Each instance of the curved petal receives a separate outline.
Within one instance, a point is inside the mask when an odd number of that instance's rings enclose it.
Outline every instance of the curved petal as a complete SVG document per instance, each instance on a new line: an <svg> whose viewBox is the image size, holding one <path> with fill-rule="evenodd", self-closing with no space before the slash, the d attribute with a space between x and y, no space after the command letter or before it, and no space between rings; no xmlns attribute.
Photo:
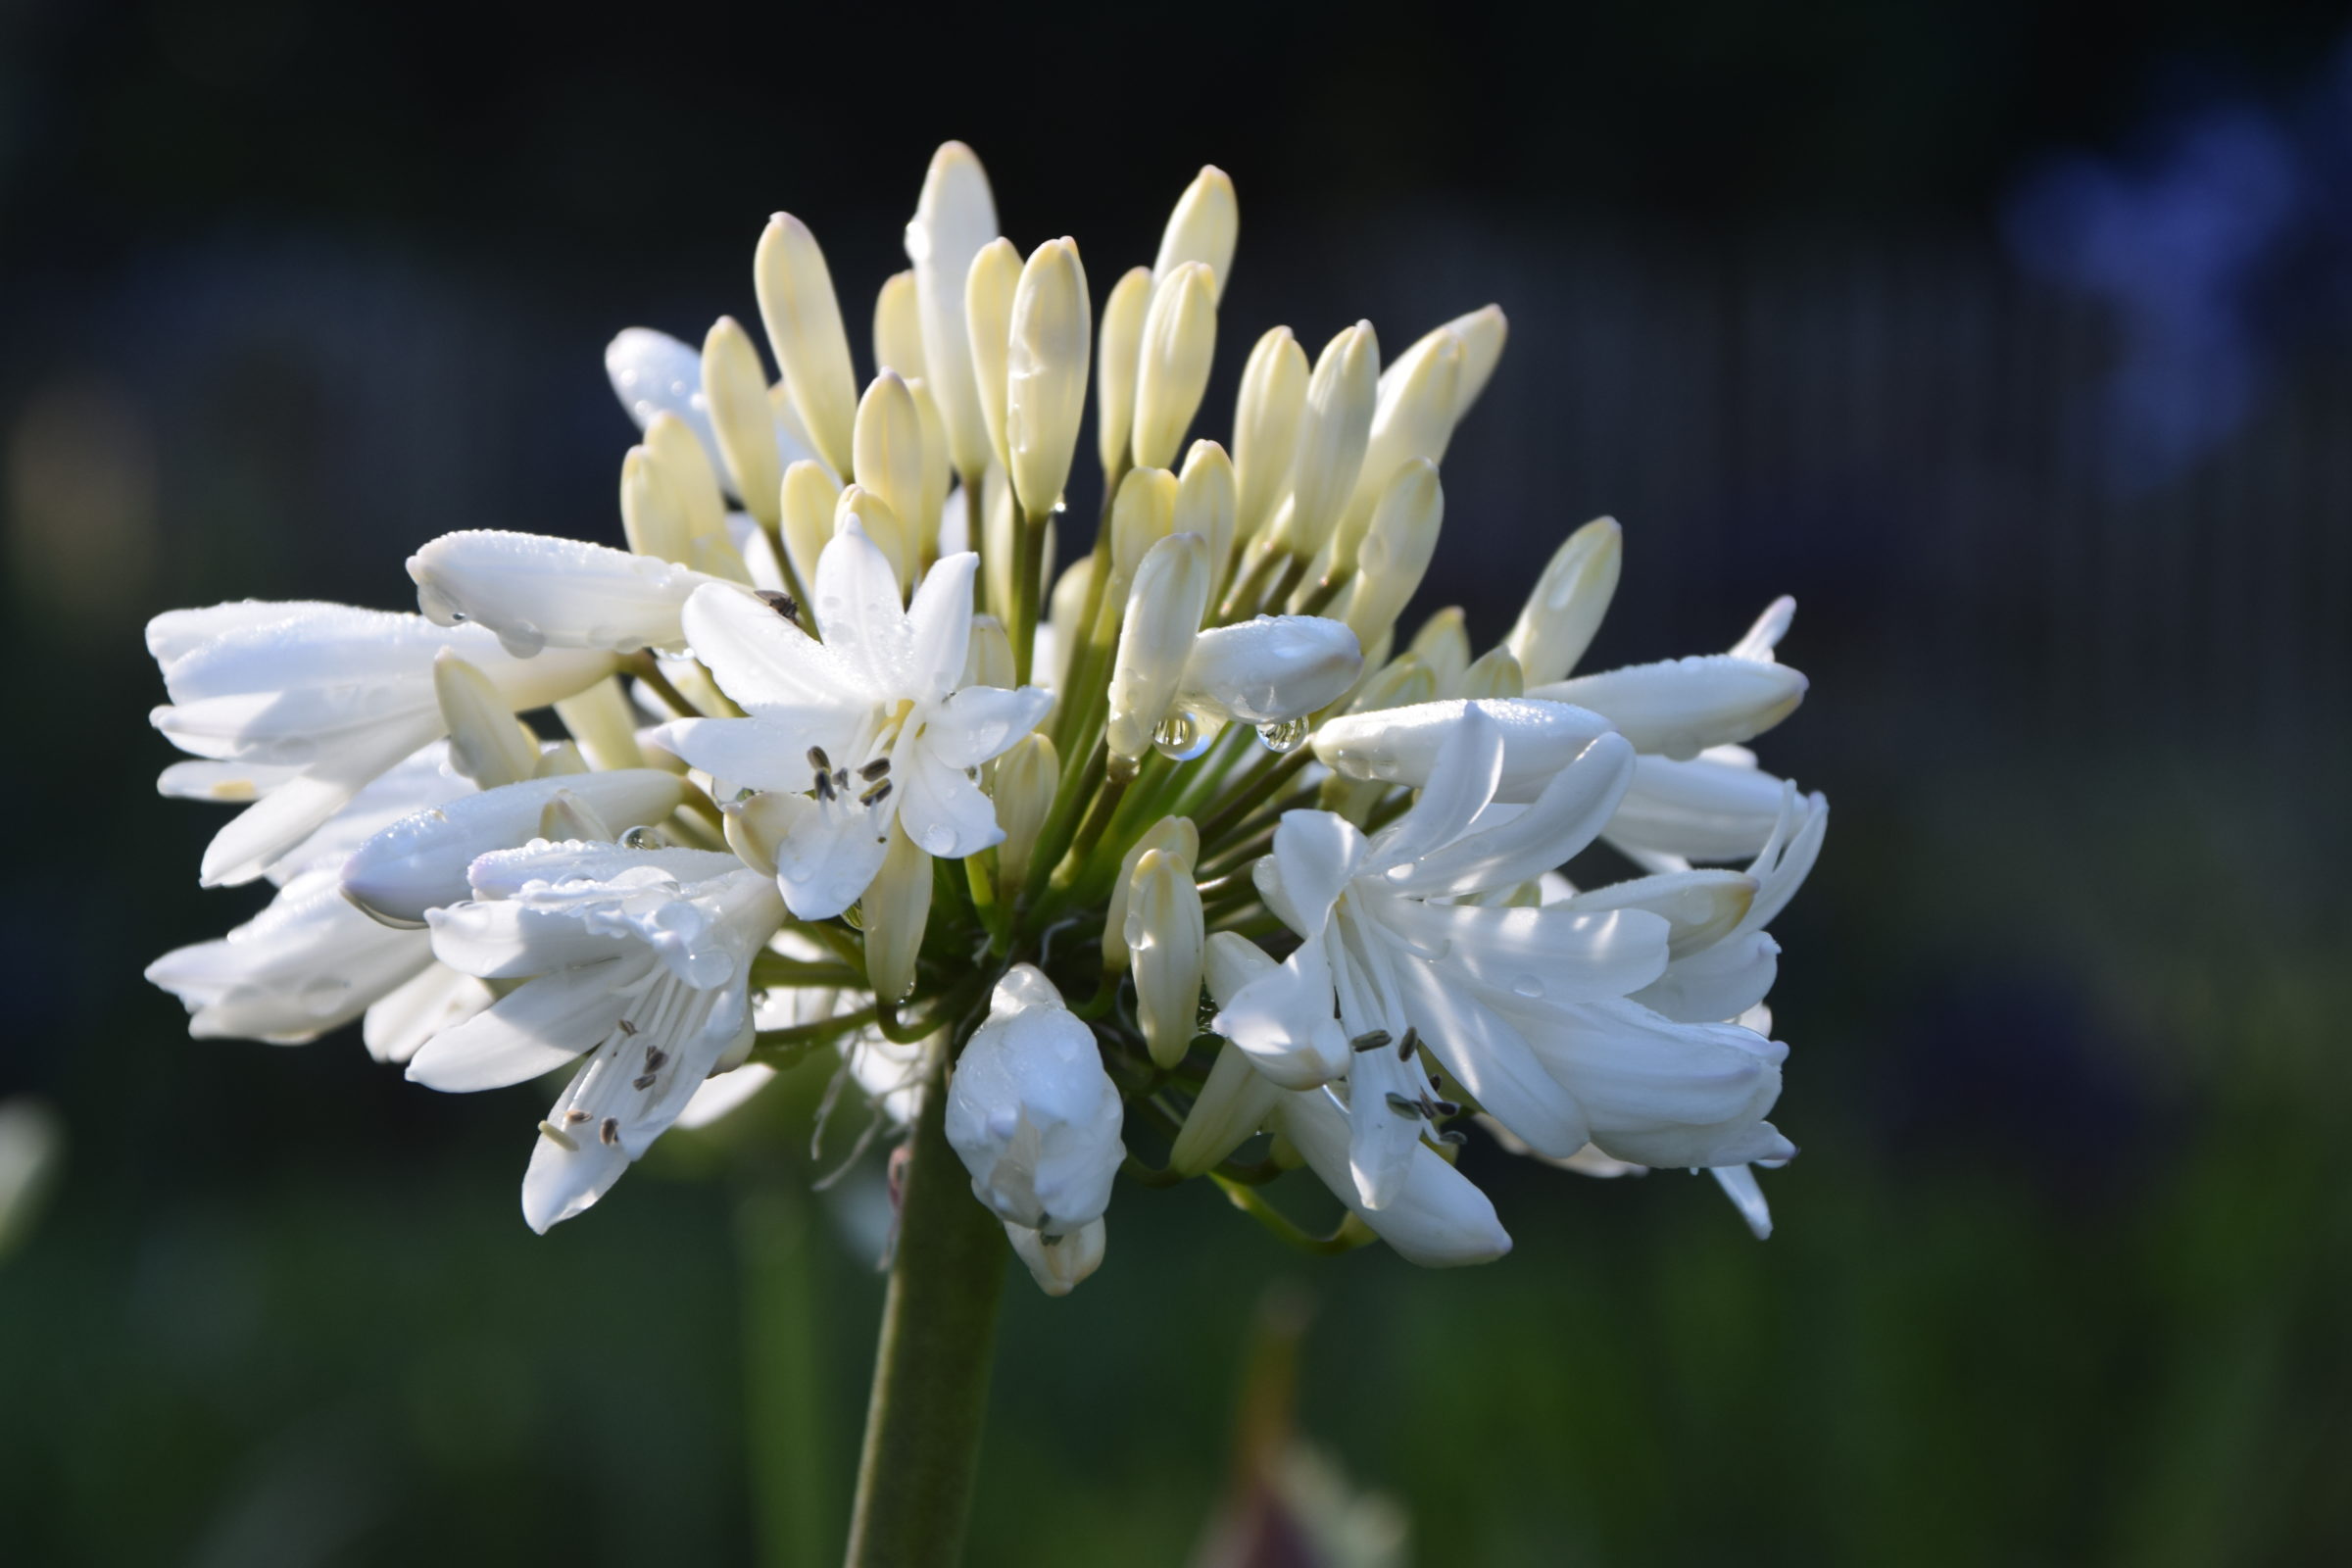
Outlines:
<svg viewBox="0 0 2352 1568"><path fill-rule="evenodd" d="M910 637L898 581L886 554L855 521L833 537L820 556L813 587L815 614L826 646L862 669L865 689L875 696L903 697L911 694Z"/></svg>
<svg viewBox="0 0 2352 1568"><path fill-rule="evenodd" d="M477 979L435 962L370 1006L365 1014L362 1040L373 1060L404 1066L431 1037L479 1013L496 1000L492 990Z"/></svg>
<svg viewBox="0 0 2352 1568"><path fill-rule="evenodd" d="M1671 963L1657 982L1629 994L1629 999L1677 1022L1717 1022L1733 1019L1763 1001L1777 978L1778 944L1768 933L1754 932L1736 937Z"/></svg>
<svg viewBox="0 0 2352 1568"><path fill-rule="evenodd" d="M887 852L889 826L896 812L827 809L808 801L775 847L778 885L792 913L805 921L832 918L858 901L879 872Z"/></svg>
<svg viewBox="0 0 2352 1568"><path fill-rule="evenodd" d="M1399 1193L1379 1210L1366 1207L1357 1196L1348 1167L1348 1114L1325 1089L1284 1096L1276 1111L1282 1129L1334 1195L1408 1261L1431 1268L1490 1262L1509 1252L1511 1243L1485 1195L1435 1152L1417 1144Z"/></svg>
<svg viewBox="0 0 2352 1568"><path fill-rule="evenodd" d="M892 781L899 788L898 817L913 844L929 856L958 860L1004 841L1004 835L996 818L994 805L962 769L946 764L927 744L899 747Z"/></svg>
<svg viewBox="0 0 2352 1568"><path fill-rule="evenodd" d="M1468 993L1449 988L1420 965L1401 965L1400 981L1408 1013L1446 1072L1462 1085L1486 1112L1543 1155L1567 1158L1589 1140L1589 1123L1575 1096L1550 1072L1519 1030Z"/></svg>
<svg viewBox="0 0 2352 1568"><path fill-rule="evenodd" d="M983 686L968 686L956 691L934 710L922 739L936 759L955 769L975 766L998 757L1030 733L1053 708L1053 693L1033 685L1013 690Z"/></svg>
<svg viewBox="0 0 2352 1568"><path fill-rule="evenodd" d="M972 618L972 585L979 563L978 555L967 552L944 557L925 574L914 594L906 618L911 635L907 685L903 694L921 702L942 700L955 690L963 671L968 652Z"/></svg>
<svg viewBox="0 0 2352 1568"><path fill-rule="evenodd" d="M1345 777L1420 787L1427 785L1443 744L1473 707L1497 723L1504 737L1504 764L1494 799L1508 803L1533 802L1556 773L1613 726L1605 717L1562 702L1493 698L1442 700L1339 716L1320 726L1313 743L1317 758Z"/></svg>
<svg viewBox="0 0 2352 1568"><path fill-rule="evenodd" d="M1710 747L1746 741L1781 722L1799 705L1807 687L1806 677L1786 665L1728 655L1710 655L1637 665L1539 686L1529 696L1576 705L1606 716L1641 751L1690 760Z"/></svg>
<svg viewBox="0 0 2352 1568"><path fill-rule="evenodd" d="M1417 1059L1408 1062L1393 1048L1354 1053L1348 1067L1348 1170L1361 1205L1369 1211L1384 1208L1401 1197L1427 1121L1418 1107L1429 1092Z"/></svg>
<svg viewBox="0 0 2352 1568"><path fill-rule="evenodd" d="M409 559L406 569L418 588L420 610L438 625L476 622L499 635L508 652L524 658L547 647L633 652L656 646L673 646L682 639L681 612L691 593L717 580L670 562L566 538L492 530L466 530L437 537Z"/></svg>
<svg viewBox="0 0 2352 1568"><path fill-rule="evenodd" d="M468 1092L506 1087L538 1077L592 1050L613 1031L628 1002L614 982L626 966L617 958L599 964L562 971L531 979L469 1020L433 1036L410 1060L408 1079L444 1092Z"/></svg>
<svg viewBox="0 0 2352 1568"><path fill-rule="evenodd" d="M1691 761L1675 761L1659 756L1642 756L1636 760L1633 779L1603 837L1631 852L1669 855L1699 861L1746 860L1770 838L1781 815L1784 781L1757 768L1753 755L1736 746L1708 750Z"/></svg>
<svg viewBox="0 0 2352 1568"><path fill-rule="evenodd" d="M1582 912L1560 905L1533 907L1434 905L1413 900L1388 899L1367 902L1385 927L1399 934L1414 951L1438 955L1431 963L1449 978L1502 991L1532 1003L1575 1003L1617 999L1657 979L1666 968L1668 925L1662 917L1642 909L1621 909Z"/></svg>
<svg viewBox="0 0 2352 1568"><path fill-rule="evenodd" d="M813 769L808 757L809 747L820 747L829 754L846 749L856 729L833 710L805 709L789 716L771 707L763 716L747 718L691 718L671 721L654 728L651 740L728 788L802 793L813 787Z"/></svg>
<svg viewBox="0 0 2352 1568"><path fill-rule="evenodd" d="M1360 866L1366 843L1360 831L1338 814L1314 809L1295 809L1284 812L1273 837L1271 854L1255 863L1253 878L1269 908L1303 938L1311 940L1320 934L1333 906Z"/></svg>
<svg viewBox="0 0 2352 1568"><path fill-rule="evenodd" d="M1410 863L1460 838L1492 799L1501 775L1504 748L1501 728L1478 709L1471 708L1442 745L1428 783L1405 815L1372 841L1364 869L1372 871Z"/></svg>
<svg viewBox="0 0 2352 1568"><path fill-rule="evenodd" d="M1633 775L1634 753L1623 737L1602 734L1545 783L1532 805L1523 810L1486 813L1471 832L1425 855L1416 863L1392 867L1386 879L1395 892L1416 894L1462 894L1516 885L1557 867L1586 848L1616 808Z"/></svg>
<svg viewBox="0 0 2352 1568"><path fill-rule="evenodd" d="M710 582L693 592L680 615L685 638L724 693L754 715L769 709L855 708L867 705L875 694L868 690L863 668L818 641L764 603L730 586Z"/></svg>
<svg viewBox="0 0 2352 1568"><path fill-rule="evenodd" d="M1335 1012L1332 973L1322 941L1308 940L1283 963L1240 985L1223 1004L1209 1027L1246 1053L1253 1068L1280 1087L1292 1089L1312 1088L1346 1073L1351 1050ZM1209 948L1212 987L1217 978L1218 944Z"/></svg>

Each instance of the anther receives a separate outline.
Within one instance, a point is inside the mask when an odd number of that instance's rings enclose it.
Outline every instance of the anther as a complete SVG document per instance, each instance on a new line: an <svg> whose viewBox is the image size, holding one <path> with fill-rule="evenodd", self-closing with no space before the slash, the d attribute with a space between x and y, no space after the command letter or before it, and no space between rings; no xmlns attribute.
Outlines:
<svg viewBox="0 0 2352 1568"><path fill-rule="evenodd" d="M551 1122L543 1120L538 1123L540 1133L564 1150L577 1152L578 1146L567 1134Z"/></svg>
<svg viewBox="0 0 2352 1568"><path fill-rule="evenodd" d="M1424 1110L1420 1103L1398 1093L1389 1092L1386 1096L1387 1106L1396 1115L1409 1119L1423 1118Z"/></svg>
<svg viewBox="0 0 2352 1568"><path fill-rule="evenodd" d="M782 617L797 624L799 617L799 605L789 594L774 590L755 590L756 597Z"/></svg>
<svg viewBox="0 0 2352 1568"><path fill-rule="evenodd" d="M566 1124L575 1125L589 1119L589 1113L584 1110L575 1107L566 1111L564 1118Z"/></svg>
<svg viewBox="0 0 2352 1568"><path fill-rule="evenodd" d="M889 796L893 788L891 781L884 779L862 794L859 798L859 803L869 808L878 805Z"/></svg>
<svg viewBox="0 0 2352 1568"><path fill-rule="evenodd" d="M1438 1133L1439 1142L1453 1147L1461 1147L1468 1143L1468 1135L1461 1130L1457 1128L1444 1130Z"/></svg>
<svg viewBox="0 0 2352 1568"><path fill-rule="evenodd" d="M1383 1049L1392 1044L1393 1038L1389 1032L1376 1029L1354 1037L1350 1043L1353 1052L1362 1053Z"/></svg>
<svg viewBox="0 0 2352 1568"><path fill-rule="evenodd" d="M828 755L822 747L811 745L807 752L807 759L813 771L821 777L830 773L831 765Z"/></svg>
<svg viewBox="0 0 2352 1568"><path fill-rule="evenodd" d="M1408 1027L1399 1043L1399 1060L1410 1060L1420 1044L1416 1027Z"/></svg>
<svg viewBox="0 0 2352 1568"><path fill-rule="evenodd" d="M657 1074L650 1071L632 1080L632 1087L639 1091L651 1090L657 1081Z"/></svg>
<svg viewBox="0 0 2352 1568"><path fill-rule="evenodd" d="M616 1117L607 1116L600 1125L599 1135L602 1142L608 1146L616 1146L619 1140L619 1123Z"/></svg>
<svg viewBox="0 0 2352 1568"><path fill-rule="evenodd" d="M832 775L829 771L820 770L815 773L813 783L814 793L819 802L830 803L836 798Z"/></svg>
<svg viewBox="0 0 2352 1568"><path fill-rule="evenodd" d="M863 765L858 770L860 777L869 783L882 778L889 774L892 764L889 757L885 756L874 759Z"/></svg>
<svg viewBox="0 0 2352 1568"><path fill-rule="evenodd" d="M1442 1100L1433 1102L1432 1108L1436 1115L1448 1117L1458 1115L1462 1107L1456 1103Z"/></svg>
<svg viewBox="0 0 2352 1568"><path fill-rule="evenodd" d="M668 1054L665 1051L649 1045L646 1049L646 1070L650 1072L659 1070L668 1059Z"/></svg>

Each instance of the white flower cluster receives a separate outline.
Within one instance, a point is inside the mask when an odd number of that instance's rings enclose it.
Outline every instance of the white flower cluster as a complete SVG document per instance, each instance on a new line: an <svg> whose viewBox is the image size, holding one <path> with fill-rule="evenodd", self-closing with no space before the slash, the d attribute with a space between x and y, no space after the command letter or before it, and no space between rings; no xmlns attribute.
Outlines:
<svg viewBox="0 0 2352 1568"><path fill-rule="evenodd" d="M164 793L246 804L203 858L207 885L274 881L276 899L225 938L168 954L148 973L190 1006L192 1034L304 1042L364 1014L368 1051L437 1090L485 1090L572 1069L536 1130L522 1207L538 1230L584 1210L672 1123L706 1121L812 1050L832 1054L896 1123L932 1113L1043 1288L1059 1295L1101 1262L1113 1179L1209 1176L1271 1228L1301 1236L1256 1189L1303 1162L1351 1212L1327 1246L1378 1237L1421 1264L1480 1262L1509 1249L1491 1203L1454 1166L1471 1117L1510 1148L1598 1175L1662 1164L1714 1171L1761 1234L1769 1227L1751 1171L1795 1152L1768 1121L1787 1049L1767 1037L1778 949L1766 930L1819 854L1827 805L1761 771L1742 745L1791 712L1806 683L1774 658L1793 606L1779 601L1729 653L1578 674L1618 579L1620 529L1602 518L1564 542L1502 642L1476 658L1457 611L1397 632L1441 535L1440 460L1500 356L1506 325L1494 307L1446 321L1385 366L1370 322L1342 330L1312 362L1285 327L1250 349L1228 446L1188 438L1207 380L1239 220L1231 182L1206 169L1178 202L1154 264L1122 274L1097 312L1072 240L1014 251L976 158L951 143L934 158L906 239L911 267L881 286L862 391L827 263L806 225L779 214L759 241L754 283L777 375L731 318L692 347L641 328L613 340L607 368L644 437L620 466L625 549L494 531L445 534L409 561L422 614L255 601L163 614L148 629L171 700L153 720L191 760L165 771ZM1106 501L1091 551L1057 571L1056 538L1091 384ZM1560 868L1599 842L1642 874L1580 888Z"/></svg>

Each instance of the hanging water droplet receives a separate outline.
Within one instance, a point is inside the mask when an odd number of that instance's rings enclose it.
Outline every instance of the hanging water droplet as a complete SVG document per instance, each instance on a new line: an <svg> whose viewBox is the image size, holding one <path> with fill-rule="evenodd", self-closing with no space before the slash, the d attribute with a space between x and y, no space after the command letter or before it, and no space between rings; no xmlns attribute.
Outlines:
<svg viewBox="0 0 2352 1568"><path fill-rule="evenodd" d="M623 849L645 851L662 848L662 842L652 827L644 825L628 827L620 836L618 842Z"/></svg>
<svg viewBox="0 0 2352 1568"><path fill-rule="evenodd" d="M1162 720L1152 733L1152 745L1161 756L1175 761L1186 761L1198 757L1206 749L1207 741L1200 728L1189 714L1175 713Z"/></svg>
<svg viewBox="0 0 2352 1568"><path fill-rule="evenodd" d="M1306 740L1310 727L1309 720L1303 716L1271 723L1258 725L1256 731L1261 744L1270 751L1279 755L1294 752Z"/></svg>
<svg viewBox="0 0 2352 1568"><path fill-rule="evenodd" d="M1531 1000L1541 998L1544 992L1541 979L1531 974L1523 974L1514 979L1510 988L1516 996Z"/></svg>

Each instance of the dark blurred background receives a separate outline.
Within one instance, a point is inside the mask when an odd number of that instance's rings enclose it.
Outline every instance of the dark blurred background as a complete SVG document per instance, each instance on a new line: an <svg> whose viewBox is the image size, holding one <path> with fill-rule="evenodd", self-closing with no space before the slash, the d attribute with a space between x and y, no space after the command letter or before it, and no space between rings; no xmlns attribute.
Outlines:
<svg viewBox="0 0 2352 1568"><path fill-rule="evenodd" d="M972 1558L986 1564L1184 1563L1229 1485L1245 1364L1270 1288L1311 1302L1295 1398L1325 1499L1380 1561L1512 1564L2297 1564L2352 1561L2352 1189L2337 1153L2352 1110L2344 810L2352 773L2352 38L2340 8L2249 3L1602 4L1514 15L1466 4L1154 8L633 10L215 0L131 4L0 2L0 469L16 694L0 1095L37 1094L63 1114L68 1152L48 1211L0 1270L0 1561L28 1564L819 1562L839 1548L875 1318L871 1162L825 1200L807 1197L807 1082L702 1138L672 1137L595 1215L534 1239L514 1203L539 1091L444 1100L368 1062L353 1031L301 1050L196 1041L141 965L241 920L263 897L194 887L216 811L152 794L170 750L141 716L162 695L138 629L159 609L251 595L409 607L403 557L437 531L490 525L618 540L614 480L630 432L600 367L612 331L753 316L748 261L766 213L788 206L823 239L858 345L936 141L975 145L1017 244L1074 233L1098 287L1152 254L1166 208L1203 160L1233 173L1245 220L1202 433L1225 435L1241 356L1278 320L1312 347L1363 315L1394 353L1440 318L1497 300L1513 323L1501 369L1446 462L1449 538L1427 591L1491 643L1556 540L1602 511L1627 524L1625 581L1593 666L1726 647L1777 592L1803 607L1783 652L1816 683L1764 760L1836 802L1827 857L1787 917L1778 1032L1795 1048L1777 1121L1806 1152L1766 1182L1781 1229L1759 1245L1703 1180L1593 1182L1471 1149L1518 1250L1483 1271L1421 1274L1377 1249L1328 1262L1289 1253L1201 1186L1119 1195L1105 1269L1065 1301L1011 1283Z"/></svg>

